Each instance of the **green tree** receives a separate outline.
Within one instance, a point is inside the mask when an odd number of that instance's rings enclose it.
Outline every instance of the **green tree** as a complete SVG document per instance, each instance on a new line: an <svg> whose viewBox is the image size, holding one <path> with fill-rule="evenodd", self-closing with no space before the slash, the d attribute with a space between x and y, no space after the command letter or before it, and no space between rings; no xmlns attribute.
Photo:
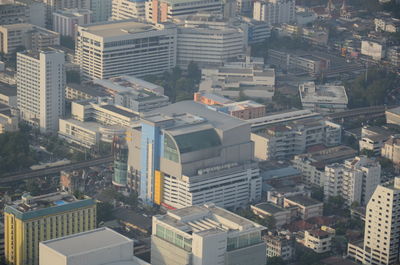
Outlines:
<svg viewBox="0 0 400 265"><path fill-rule="evenodd" d="M198 66L195 62L191 61L188 66L188 71L187 69L188 75L187 73L188 77L189 78L193 80L197 83L200 82L201 78L201 71Z"/></svg>
<svg viewBox="0 0 400 265"><path fill-rule="evenodd" d="M113 207L110 203L106 202L101 202L97 203L97 223L108 221L113 219Z"/></svg>

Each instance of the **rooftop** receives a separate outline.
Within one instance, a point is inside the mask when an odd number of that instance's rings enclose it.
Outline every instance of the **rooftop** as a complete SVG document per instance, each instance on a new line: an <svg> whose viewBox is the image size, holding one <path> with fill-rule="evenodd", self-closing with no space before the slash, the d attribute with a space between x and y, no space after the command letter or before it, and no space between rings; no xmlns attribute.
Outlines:
<svg viewBox="0 0 400 265"><path fill-rule="evenodd" d="M126 116L124 117L135 118L139 116L136 113L126 110L121 107L114 105L100 105L99 107L110 111L121 115Z"/></svg>
<svg viewBox="0 0 400 265"><path fill-rule="evenodd" d="M77 90L94 97L104 97L109 95L104 91L104 90L102 86L89 83L84 84L80 84L70 83L66 86L76 90Z"/></svg>
<svg viewBox="0 0 400 265"><path fill-rule="evenodd" d="M273 214L281 212L284 212L288 210L269 202L263 202L265 203L260 203L253 206L251 207L254 208L259 209L263 211L267 212L273 215Z"/></svg>
<svg viewBox="0 0 400 265"><path fill-rule="evenodd" d="M311 103L328 103L343 104L347 104L348 100L346 92L344 86L328 85L330 84L322 85L317 85L313 82L308 82L299 86L300 95L302 102L306 103L310 102Z"/></svg>
<svg viewBox="0 0 400 265"><path fill-rule="evenodd" d="M392 113L398 115L400 115L400 107L395 107L397 108L393 108L385 111L388 111L386 112Z"/></svg>
<svg viewBox="0 0 400 265"><path fill-rule="evenodd" d="M284 198L286 199L293 202L307 207L307 206L318 205L316 204L321 204L323 203L319 201L306 196L300 195L296 195L288 197Z"/></svg>
<svg viewBox="0 0 400 265"><path fill-rule="evenodd" d="M159 94L164 94L164 88L160 86L132 76L123 75L123 76L114 77L109 79L98 79L93 81L93 83L97 84L109 90L114 93L128 92L138 90L143 90L154 93Z"/></svg>
<svg viewBox="0 0 400 265"><path fill-rule="evenodd" d="M132 240L120 234L109 228L104 227L80 233L67 236L42 242L40 243L52 249L65 256L70 256L101 249L106 249L113 245L120 245L128 243L133 242Z"/></svg>
<svg viewBox="0 0 400 265"><path fill-rule="evenodd" d="M8 96L16 96L17 94L17 90L15 85L11 85L4 83L0 82L0 94Z"/></svg>

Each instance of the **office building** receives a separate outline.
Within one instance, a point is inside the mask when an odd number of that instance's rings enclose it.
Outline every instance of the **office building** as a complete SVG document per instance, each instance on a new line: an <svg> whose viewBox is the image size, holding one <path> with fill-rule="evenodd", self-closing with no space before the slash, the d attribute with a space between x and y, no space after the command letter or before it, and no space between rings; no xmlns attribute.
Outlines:
<svg viewBox="0 0 400 265"><path fill-rule="evenodd" d="M248 36L247 40L248 44L262 43L263 42L267 40L271 35L271 26L265 21L260 21L247 17L243 16L238 20L243 23L242 26L247 32L247 36Z"/></svg>
<svg viewBox="0 0 400 265"><path fill-rule="evenodd" d="M378 161L372 160L364 156L359 156L352 159L345 160L343 164L336 163L326 166L325 170L325 174L324 197L327 199L332 196L341 196L345 199L346 204L350 206L354 201L361 205L366 205L371 197L376 187L380 183L381 177L381 167Z"/></svg>
<svg viewBox="0 0 400 265"><path fill-rule="evenodd" d="M28 23L44 28L46 27L46 20L45 22L46 16L46 5L43 1L37 0L14 0L15 5L21 5L26 7L29 20L24 23ZM19 23L23 23L21 22L16 22Z"/></svg>
<svg viewBox="0 0 400 265"><path fill-rule="evenodd" d="M381 155L386 158L390 160L396 165L400 165L400 138L397 134L396 136L389 137L391 138L385 142L382 148Z"/></svg>
<svg viewBox="0 0 400 265"><path fill-rule="evenodd" d="M94 80L93 83L103 88L103 90L112 95L114 104L127 108L139 113L150 111L150 110L165 106L169 104L169 98L164 95L164 88L160 86L132 76L119 76L101 80L100 79Z"/></svg>
<svg viewBox="0 0 400 265"><path fill-rule="evenodd" d="M301 102L303 109L310 109L317 112L322 113L340 112L347 109L348 100L346 92L344 86L340 86L327 84L323 85L317 85L313 82L307 82L299 85L299 93Z"/></svg>
<svg viewBox="0 0 400 265"><path fill-rule="evenodd" d="M144 202L160 204L166 207L179 208L213 202L220 207L238 208L261 199L261 180L257 163L253 162L252 145L250 138L250 125L246 122L222 113L211 110L202 104L191 101L182 101L150 112L142 118L141 125L134 127L128 134L129 142L128 173L131 179L131 184Z"/></svg>
<svg viewBox="0 0 400 265"><path fill-rule="evenodd" d="M399 238L398 236L400 228L399 224L400 220L398 213L400 206L398 202L400 195L400 178L396 177L394 180L377 186L372 196L367 205L365 222L364 241L350 242L348 245L348 257L360 263L365 264L392 265L399 263Z"/></svg>
<svg viewBox="0 0 400 265"><path fill-rule="evenodd" d="M5 1L5 2L0 3L0 25L5 25L23 23L27 23L30 21L28 9L26 6L22 5L17 5L10 1L10 2Z"/></svg>
<svg viewBox="0 0 400 265"><path fill-rule="evenodd" d="M334 147L328 148L318 151L305 153L305 154L296 155L292 161L293 166L297 169L301 171L305 181L307 184L319 186L324 188L325 182L325 166L333 163L340 162L346 159L352 158L356 156L358 152L350 147L343 145Z"/></svg>
<svg viewBox="0 0 400 265"><path fill-rule="evenodd" d="M254 2L253 11L253 18L257 20L263 21L267 21L271 25L275 24L279 24L293 22L296 20L295 7L295 0L259 0Z"/></svg>
<svg viewBox="0 0 400 265"><path fill-rule="evenodd" d="M328 147L339 145L341 142L341 126L326 120L319 118L308 118L310 119L299 120L280 125L270 125L251 134L251 138L254 143L254 147L255 157L262 160L278 159L304 153L310 147L316 145L324 145Z"/></svg>
<svg viewBox="0 0 400 265"><path fill-rule="evenodd" d="M228 265L239 264L265 265L266 261L266 245L262 239L261 234L265 227L212 204L207 204L203 206L191 206L176 210L169 211L164 215L157 215L153 217L153 224L151 257L152 265L161 265L172 264L176 265L193 264L205 265L216 264L224 264Z"/></svg>
<svg viewBox="0 0 400 265"><path fill-rule="evenodd" d="M9 25L0 25L0 52L1 52L7 55L10 55L18 50L25 49L32 50L36 51L51 46L60 44L60 35L56 32L52 31L30 24L13 24Z"/></svg>
<svg viewBox="0 0 400 265"><path fill-rule="evenodd" d="M63 36L68 36L75 39L76 33L76 27L79 25L91 24L91 16L92 12L87 9L63 9L53 12L53 30L59 33Z"/></svg>
<svg viewBox="0 0 400 265"><path fill-rule="evenodd" d="M39 242L42 241L90 230L96 228L96 204L92 199L86 198L78 201L72 194L57 192L33 197L28 194L24 194L21 200L16 201L6 206L4 210L5 230L5 255L7 264L20 265L39 265Z"/></svg>
<svg viewBox="0 0 400 265"><path fill-rule="evenodd" d="M112 0L91 0L90 3L90 9L92 12L92 22L96 23L108 21L111 17L112 13Z"/></svg>
<svg viewBox="0 0 400 265"><path fill-rule="evenodd" d="M47 25L45 25L49 28L51 28L53 24L53 14L56 10L65 9L90 9L91 4L91 0L73 0L75 1L67 0L43 0L47 7L46 14L46 21Z"/></svg>
<svg viewBox="0 0 400 265"><path fill-rule="evenodd" d="M40 265L75 265L79 264L96 265L113 265L117 264L130 265L148 265L150 264L133 255L134 245L133 240L126 237L106 227L96 229L41 242L39 246L40 256Z"/></svg>
<svg viewBox="0 0 400 265"><path fill-rule="evenodd" d="M223 2L219 0L161 0L157 0L153 1L146 1L146 20L156 23L171 21L179 16L184 16L193 15L199 12L211 13L215 13L222 14L223 8Z"/></svg>
<svg viewBox="0 0 400 265"><path fill-rule="evenodd" d="M400 107L396 107L396 108L389 109L385 111L386 120L388 124L391 124L400 125Z"/></svg>
<svg viewBox="0 0 400 265"><path fill-rule="evenodd" d="M111 19L114 20L123 20L135 18L142 19L144 20L146 16L146 1L144 0L114 0L116 1L112 1L112 14Z"/></svg>
<svg viewBox="0 0 400 265"><path fill-rule="evenodd" d="M283 259L284 261L288 261L292 260L295 256L295 240L291 234L289 233L279 232L271 233L273 232L268 232L268 234L264 236L264 240L266 244L267 256L267 264L268 262L268 258L279 257Z"/></svg>
<svg viewBox="0 0 400 265"><path fill-rule="evenodd" d="M246 46L247 48L247 34L239 27L237 27L224 20L222 16L206 13L187 16L179 20L175 19L178 24L177 57L177 63L181 68L186 68L191 61L196 63L201 66L218 66L243 54Z"/></svg>
<svg viewBox="0 0 400 265"><path fill-rule="evenodd" d="M43 49L37 52L30 51L17 54L17 104L20 111L21 119L35 127L39 128L41 132L57 132L58 128L58 119L64 115L65 103L65 71L64 67L65 57L64 53L58 50L50 49Z"/></svg>
<svg viewBox="0 0 400 265"><path fill-rule="evenodd" d="M202 80L199 87L199 91L202 92L214 93L232 98L239 98L242 91L242 93L246 96L253 98L261 98L270 100L274 94L275 88L275 73L274 69L265 67L263 58L252 57L246 56L243 61L226 62L223 66L202 69Z"/></svg>
<svg viewBox="0 0 400 265"><path fill-rule="evenodd" d="M114 137L113 145L114 165L113 164L114 172L112 182L115 186L120 187L126 187L127 185L128 152L128 147L124 138L125 137Z"/></svg>
<svg viewBox="0 0 400 265"><path fill-rule="evenodd" d="M84 27L78 25L78 36L76 42L76 63L80 65L83 77L87 79L106 79L112 77L123 75L145 76L152 74L160 74L175 67L176 63L176 26L172 24L158 24L154 25L142 23L131 20L124 20L91 25Z"/></svg>

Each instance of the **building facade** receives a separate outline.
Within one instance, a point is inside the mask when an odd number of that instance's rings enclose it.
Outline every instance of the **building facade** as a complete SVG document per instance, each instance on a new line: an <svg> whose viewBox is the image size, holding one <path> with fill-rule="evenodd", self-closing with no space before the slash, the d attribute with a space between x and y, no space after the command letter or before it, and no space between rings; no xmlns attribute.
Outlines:
<svg viewBox="0 0 400 265"><path fill-rule="evenodd" d="M53 30L59 33L63 36L68 36L75 39L76 33L76 27L79 25L91 24L91 16L92 12L87 9L64 9L62 10L58 10L55 12L53 12Z"/></svg>
<svg viewBox="0 0 400 265"><path fill-rule="evenodd" d="M112 12L112 0L91 0L90 3L90 9L92 12L92 22L96 23L99 22L103 22L107 21L111 18Z"/></svg>
<svg viewBox="0 0 400 265"><path fill-rule="evenodd" d="M5 25L23 23L27 23L30 21L29 16L28 8L25 6L21 5L17 5L13 3L6 3L4 4L0 4L0 25Z"/></svg>
<svg viewBox="0 0 400 265"><path fill-rule="evenodd" d="M42 241L73 234L93 229L96 227L96 203L91 199L78 200L73 196L66 193L60 193L59 192L33 197L28 194L22 195L22 200L13 202L11 205L6 205L4 212L5 226L5 255L7 264L20 265L39 265L39 242Z"/></svg>
<svg viewBox="0 0 400 265"><path fill-rule="evenodd" d="M144 76L152 74L160 74L173 68L176 64L176 40L177 31L175 25L171 24L158 24L154 25L142 23L130 20L124 20L92 25L84 27L78 26L76 45L76 63L80 65L83 77L87 79L105 79L121 75L125 75Z"/></svg>
<svg viewBox="0 0 400 265"><path fill-rule="evenodd" d="M66 81L64 65L65 61L65 56L62 51L50 49L43 49L38 52L23 52L17 54L17 102L20 113L21 119L38 128L43 132L57 132L59 123L58 119L65 114L65 85Z"/></svg>
<svg viewBox="0 0 400 265"><path fill-rule="evenodd" d="M266 263L266 252L265 244L261 237L261 233L265 228L258 224L211 204L207 204L203 206L193 206L170 211L165 216L157 215L153 217L153 225L151 255L152 265L165 265L172 264L176 265L193 264L205 265L214 264L222 264L231 265L238 264L242 265L246 264L263 265Z"/></svg>
<svg viewBox="0 0 400 265"><path fill-rule="evenodd" d="M293 22L296 20L295 7L295 0L264 0L262 1L258 1L254 2L253 11L253 18L257 20L270 22L268 24L279 24Z"/></svg>
<svg viewBox="0 0 400 265"><path fill-rule="evenodd" d="M146 1L144 0L116 0L112 2L112 15L111 19L114 20L120 20L136 18L142 19L144 20L146 16Z"/></svg>
<svg viewBox="0 0 400 265"><path fill-rule="evenodd" d="M385 142L382 148L381 155L386 158L390 160L396 165L400 165L400 137L398 136L392 136L390 139Z"/></svg>

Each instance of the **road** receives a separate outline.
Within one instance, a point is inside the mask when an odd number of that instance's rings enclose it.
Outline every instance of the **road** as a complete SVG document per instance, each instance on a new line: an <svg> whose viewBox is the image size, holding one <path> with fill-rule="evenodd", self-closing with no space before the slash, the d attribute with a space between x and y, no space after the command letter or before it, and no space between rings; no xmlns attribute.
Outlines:
<svg viewBox="0 0 400 265"><path fill-rule="evenodd" d="M80 162L73 163L66 165L57 166L45 168L44 169L32 170L6 175L0 178L0 184L8 183L13 182L25 180L33 178L42 177L58 173L64 170L74 170L81 169L93 166L103 165L109 163L113 161L112 155L94 159Z"/></svg>

